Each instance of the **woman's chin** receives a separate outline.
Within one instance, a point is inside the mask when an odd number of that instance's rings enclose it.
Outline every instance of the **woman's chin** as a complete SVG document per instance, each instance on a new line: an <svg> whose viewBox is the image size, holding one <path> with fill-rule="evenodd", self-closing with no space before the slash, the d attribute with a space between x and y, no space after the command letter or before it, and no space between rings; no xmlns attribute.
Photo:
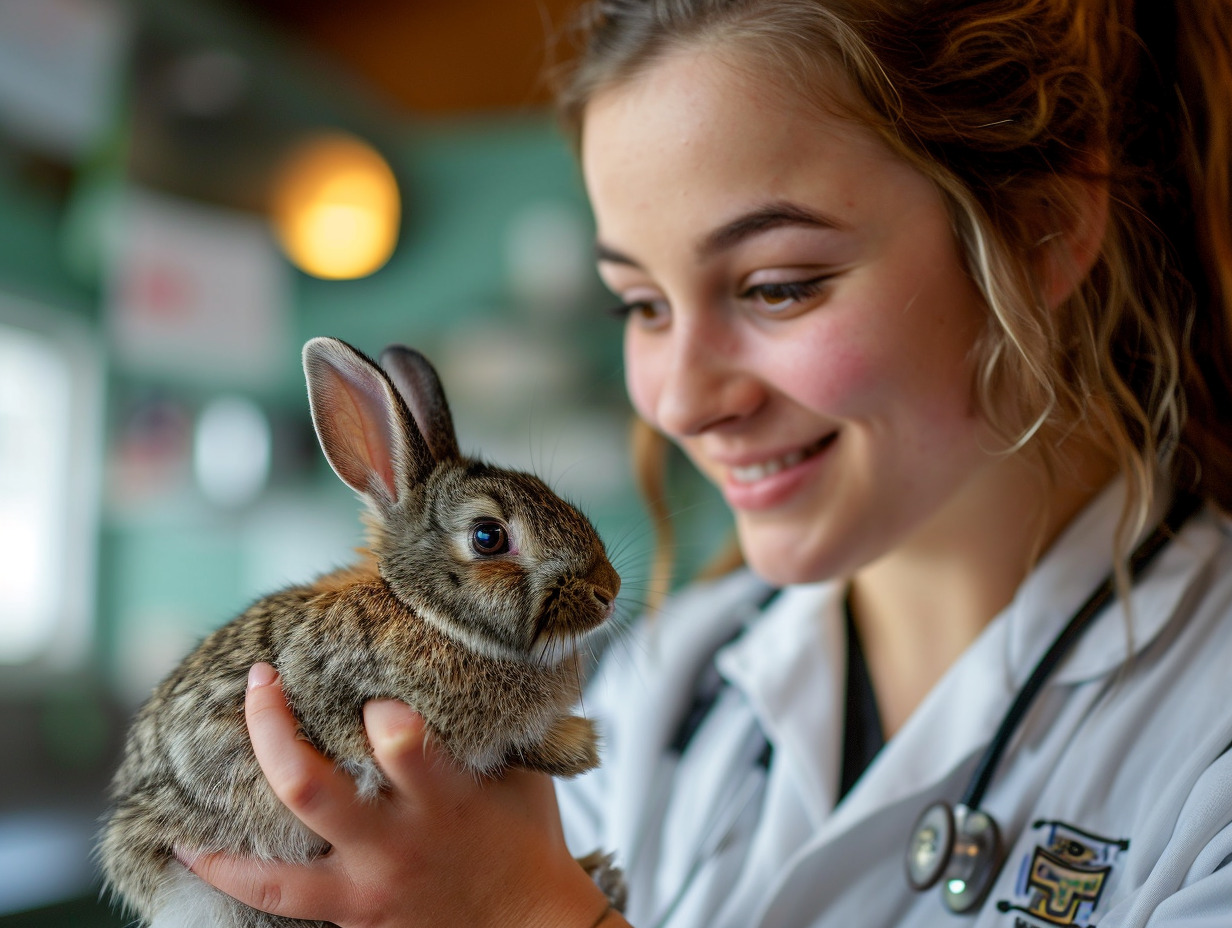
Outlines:
<svg viewBox="0 0 1232 928"><path fill-rule="evenodd" d="M751 538L746 538L746 533L740 532L740 543L746 565L760 578L775 586L784 586L824 581L838 574L838 569L829 565L827 559L810 552L801 551L798 545L772 543L760 533Z"/></svg>

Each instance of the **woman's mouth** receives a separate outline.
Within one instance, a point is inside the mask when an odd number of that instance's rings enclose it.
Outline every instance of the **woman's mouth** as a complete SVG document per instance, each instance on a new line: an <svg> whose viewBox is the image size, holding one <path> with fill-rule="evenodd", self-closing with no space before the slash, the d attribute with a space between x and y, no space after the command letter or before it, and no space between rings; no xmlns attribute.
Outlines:
<svg viewBox="0 0 1232 928"><path fill-rule="evenodd" d="M746 485L755 483L801 463L817 454L830 444L838 433L833 431L811 445L790 452L782 456L753 464L729 467L729 476L734 483Z"/></svg>
<svg viewBox="0 0 1232 928"><path fill-rule="evenodd" d="M750 512L772 509L791 502L803 486L809 483L825 458L827 451L835 442L839 434L835 430L812 444L754 463L727 466L719 485L729 506L735 510Z"/></svg>

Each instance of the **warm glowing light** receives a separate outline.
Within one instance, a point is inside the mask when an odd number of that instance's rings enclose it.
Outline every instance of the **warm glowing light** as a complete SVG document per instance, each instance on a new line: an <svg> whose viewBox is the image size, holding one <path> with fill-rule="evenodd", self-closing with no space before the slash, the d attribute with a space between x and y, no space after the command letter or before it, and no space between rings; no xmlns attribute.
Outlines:
<svg viewBox="0 0 1232 928"><path fill-rule="evenodd" d="M385 264L396 246L401 209L397 182L388 164L372 147L351 135L331 134L312 138L298 147L285 162L275 185L272 213L277 236L287 257L304 272L324 279L351 279L369 275Z"/></svg>

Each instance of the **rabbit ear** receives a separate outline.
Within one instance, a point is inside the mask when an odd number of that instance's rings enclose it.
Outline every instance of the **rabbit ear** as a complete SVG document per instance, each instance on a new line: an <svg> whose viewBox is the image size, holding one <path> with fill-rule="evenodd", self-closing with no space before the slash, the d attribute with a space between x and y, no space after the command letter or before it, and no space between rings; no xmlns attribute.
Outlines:
<svg viewBox="0 0 1232 928"><path fill-rule="evenodd" d="M380 512L388 512L412 487L423 481L436 465L429 448L407 408L384 373L370 359L338 338L314 338L304 346L303 359L313 422L324 453L335 472L348 485L374 503Z"/></svg>
<svg viewBox="0 0 1232 928"><path fill-rule="evenodd" d="M439 461L459 459L460 453L452 418L439 377L430 362L418 351L402 345L391 345L381 353L380 362L410 410L435 459Z"/></svg>

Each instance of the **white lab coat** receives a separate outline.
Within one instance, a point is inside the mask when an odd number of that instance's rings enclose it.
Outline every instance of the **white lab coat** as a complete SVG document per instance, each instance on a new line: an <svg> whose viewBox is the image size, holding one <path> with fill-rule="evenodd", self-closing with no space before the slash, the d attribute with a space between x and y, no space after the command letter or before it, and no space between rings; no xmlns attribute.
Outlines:
<svg viewBox="0 0 1232 928"><path fill-rule="evenodd" d="M604 732L603 768L557 786L569 845L579 855L598 847L614 852L630 883L628 918L636 928L905 928L944 925L1013 928L1049 925L1232 927L1232 594L1232 525L1209 509L1192 518L1134 587L1128 616L1120 603L1103 611L1039 693L1003 759L982 804L998 823L1006 847L1005 862L980 912L960 917L945 910L937 888L918 894L906 885L903 856L918 812L940 797L956 802L1016 693L1069 617L1107 573L1123 490L1114 484L1072 523L1005 609L949 670L836 807L844 708L846 651L841 588L831 582L787 589L761 614L755 606L766 589L745 572L687 590L655 618L614 643L589 686L584 706ZM668 748L692 699L700 666L745 622L748 630L716 658L727 685L681 758ZM754 760L767 738L774 747L768 774Z"/></svg>

